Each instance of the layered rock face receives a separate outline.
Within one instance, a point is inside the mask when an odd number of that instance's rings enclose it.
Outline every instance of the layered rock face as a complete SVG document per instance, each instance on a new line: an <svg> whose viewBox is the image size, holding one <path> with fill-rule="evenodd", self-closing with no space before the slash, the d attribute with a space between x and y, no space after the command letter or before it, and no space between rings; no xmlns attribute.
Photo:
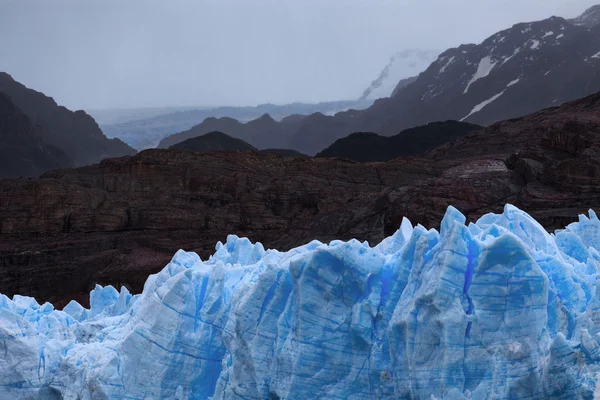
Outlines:
<svg viewBox="0 0 600 400"><path fill-rule="evenodd" d="M171 150L147 150L135 156L108 160L94 166L48 173L36 181L0 181L0 293L34 295L39 301L52 300L60 307L73 298L83 301L96 283L126 285L132 292L140 292L148 274L156 272L180 249L195 251L205 258L214 251L214 243L232 233L284 250L315 239L323 241L355 238L375 243L394 233L405 215L414 222L434 227L438 225L448 205L459 206L470 222L491 211L500 211L507 201L527 211L550 230L571 223L577 215L600 204L599 166L600 94L557 108L545 110L527 117L499 123L434 150L420 158L403 158L388 162L363 164L341 160L289 158L246 152L200 154Z"/></svg>
<svg viewBox="0 0 600 400"><path fill-rule="evenodd" d="M92 292L89 310L72 301L63 311L55 311L50 303L40 305L32 298L16 296L11 300L0 294L0 398L91 399L358 399L592 399L598 390L600 367L600 222L594 212L552 235L527 214L508 204L502 214L489 214L465 226L466 217L450 206L437 232L403 219L400 229L374 247L357 241L322 243L315 241L287 252L264 249L263 245L229 235L225 244L218 243L215 254L203 262L197 254L180 251L161 272L148 278L142 294L133 296L126 290L97 286Z"/></svg>
<svg viewBox="0 0 600 400"><path fill-rule="evenodd" d="M261 155L255 152L236 152L203 154L172 150L148 150L132 157L107 160L96 166L47 173L38 181L0 181L0 292L7 294L19 293L57 301L85 296L94 283L124 285L139 293L148 274L159 270L177 249L195 250L204 257L213 252L215 243L231 232L249 236L270 246L289 248L315 238L325 240L356 237L380 241L383 237L383 208L374 209L371 203L385 187L404 185L434 176L436 162L424 160L391 163L383 168L352 163Z"/></svg>

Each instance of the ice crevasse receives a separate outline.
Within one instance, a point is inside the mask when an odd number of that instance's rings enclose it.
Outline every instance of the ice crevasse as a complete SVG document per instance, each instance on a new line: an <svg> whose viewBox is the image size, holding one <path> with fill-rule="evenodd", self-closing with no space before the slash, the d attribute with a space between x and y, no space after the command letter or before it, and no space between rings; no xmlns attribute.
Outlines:
<svg viewBox="0 0 600 400"><path fill-rule="evenodd" d="M96 286L91 293L89 310L72 301L62 312L25 296L0 297L0 399L478 399L591 399L600 394L600 252L600 222L592 210L564 229L549 235L531 216L508 204L502 214L488 214L468 226L459 210L449 207L438 231L415 226L405 219L397 232L374 247L357 241L322 243L315 241L287 252L268 250L246 239L229 235L225 244L218 243L214 255L204 262L194 253L179 251L161 272L149 277L141 294L132 296L127 290Z"/></svg>

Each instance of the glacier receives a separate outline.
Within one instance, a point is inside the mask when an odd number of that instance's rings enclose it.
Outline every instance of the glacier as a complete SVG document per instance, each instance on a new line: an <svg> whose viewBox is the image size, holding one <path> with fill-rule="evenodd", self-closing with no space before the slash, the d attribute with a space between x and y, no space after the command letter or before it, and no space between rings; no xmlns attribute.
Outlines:
<svg viewBox="0 0 600 400"><path fill-rule="evenodd" d="M180 250L162 271L149 277L141 294L131 295L126 288L98 287L91 291L89 310L72 301L62 311L24 296L0 297L0 399L358 399L592 399L600 394L600 222L593 211L579 217L579 221L550 234L528 214L508 204L501 214L488 214L471 224L456 208L448 207L439 231L412 224L405 218L397 232L374 247L356 240L325 243L315 241L283 253L231 234L205 262L196 254Z"/></svg>

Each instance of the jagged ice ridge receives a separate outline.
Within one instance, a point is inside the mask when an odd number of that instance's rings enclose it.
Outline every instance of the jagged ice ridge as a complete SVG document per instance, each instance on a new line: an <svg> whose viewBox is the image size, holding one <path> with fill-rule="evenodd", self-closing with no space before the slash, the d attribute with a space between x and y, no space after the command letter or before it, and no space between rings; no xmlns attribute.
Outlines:
<svg viewBox="0 0 600 400"><path fill-rule="evenodd" d="M465 216L450 206L438 232L403 220L400 230L372 249L367 243L334 241L328 245L315 241L287 252L265 251L261 244L230 235L225 244L218 243L215 254L206 261L181 249L161 272L149 277L141 294L133 296L125 289L97 286L90 294L90 310L73 301L61 312L27 297L0 297L0 398L5 399L318 399L443 399L576 399L592 399L598 385L600 328L600 252L600 222L593 211L564 229L549 235L532 217L508 204L501 215L488 214L467 226Z"/></svg>

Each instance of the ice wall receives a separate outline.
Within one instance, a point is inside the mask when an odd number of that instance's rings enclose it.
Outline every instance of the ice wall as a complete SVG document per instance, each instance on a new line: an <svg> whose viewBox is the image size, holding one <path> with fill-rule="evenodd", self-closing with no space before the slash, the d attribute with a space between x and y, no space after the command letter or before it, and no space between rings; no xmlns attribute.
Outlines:
<svg viewBox="0 0 600 400"><path fill-rule="evenodd" d="M0 399L384 399L593 399L600 365L600 303L598 278L600 265L600 222L593 212L552 235L525 213L508 204L502 215L489 214L466 226L464 216L450 206L439 231L412 226L406 218L397 232L373 248L359 241L323 243L315 241L287 252L265 251L263 246L230 235L209 260L203 262L196 254L179 251L161 272L148 278L142 294L133 296L125 290L97 286L91 293L91 307L88 311L73 301L62 312L29 298L0 296Z"/></svg>

